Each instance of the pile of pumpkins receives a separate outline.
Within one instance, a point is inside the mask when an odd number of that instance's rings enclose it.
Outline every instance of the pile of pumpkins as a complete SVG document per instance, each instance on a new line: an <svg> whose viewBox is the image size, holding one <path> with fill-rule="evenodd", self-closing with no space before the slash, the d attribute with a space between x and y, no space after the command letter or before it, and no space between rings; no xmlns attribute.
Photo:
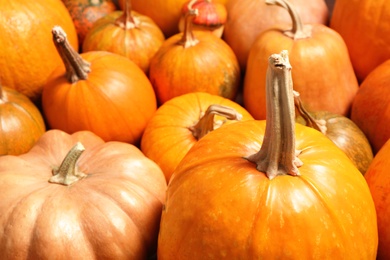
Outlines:
<svg viewBox="0 0 390 260"><path fill-rule="evenodd" d="M0 4L0 137L0 254L2 259L390 259L390 225L390 159L390 28L386 24L390 14L390 2L366 0L310 0L47 0L29 1L15 0Z"/></svg>

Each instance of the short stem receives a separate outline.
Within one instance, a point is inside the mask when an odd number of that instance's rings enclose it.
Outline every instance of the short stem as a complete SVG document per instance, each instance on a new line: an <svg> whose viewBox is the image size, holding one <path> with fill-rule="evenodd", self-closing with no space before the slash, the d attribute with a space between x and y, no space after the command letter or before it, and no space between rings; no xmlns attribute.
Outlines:
<svg viewBox="0 0 390 260"><path fill-rule="evenodd" d="M292 20L292 28L290 31L286 31L285 34L290 37L294 39L301 39L311 37L311 27L310 25L304 26L298 13L294 7L286 0L266 0L265 3L271 5L277 5L282 7L286 9L289 13Z"/></svg>
<svg viewBox="0 0 390 260"><path fill-rule="evenodd" d="M193 5L196 1L197 0L193 0L189 2L188 7L188 11L185 15L185 17L183 35L181 39L178 43L184 46L184 48L187 48L195 45L199 42L194 35L192 30L193 20L198 14L198 9L193 9Z"/></svg>
<svg viewBox="0 0 390 260"><path fill-rule="evenodd" d="M78 142L71 149L65 157L59 168L53 170L53 176L49 180L50 183L62 184L63 185L68 186L80 180L87 176L87 175L79 171L77 167L77 162L79 158L85 149L82 144Z"/></svg>
<svg viewBox="0 0 390 260"><path fill-rule="evenodd" d="M136 28L138 28L140 23L139 19L136 18L132 13L132 7L131 0L125 0L123 14L115 20L115 24L125 30Z"/></svg>
<svg viewBox="0 0 390 260"><path fill-rule="evenodd" d="M69 82L73 83L79 80L83 80L87 79L90 71L90 63L82 59L82 58L78 52L74 50L72 46L68 42L66 34L60 26L54 26L52 30L53 40L58 52L62 59L66 69L66 76Z"/></svg>
<svg viewBox="0 0 390 260"><path fill-rule="evenodd" d="M294 91L294 104L296 109L297 115L297 116L301 116L304 120L305 121L305 125L312 128L317 130L324 134L326 134L327 129L326 124L326 122L322 120L322 121L315 120L310 114L304 107L300 98L300 94L298 92Z"/></svg>
<svg viewBox="0 0 390 260"><path fill-rule="evenodd" d="M205 113L195 125L189 128L192 132L194 137L198 140L210 132L219 127L225 122L223 121L215 121L214 116L216 115L224 117L228 120L241 120L243 116L234 109L230 107L215 104L209 106Z"/></svg>
<svg viewBox="0 0 390 260"><path fill-rule="evenodd" d="M266 127L263 142L260 151L248 157L248 160L256 164L259 171L266 173L270 180L277 176L286 174L293 175L299 175L298 167L303 164L298 157L299 151L295 151L295 112L291 72L291 66L289 62L287 51L283 51L279 54L272 54L269 58L266 80Z"/></svg>

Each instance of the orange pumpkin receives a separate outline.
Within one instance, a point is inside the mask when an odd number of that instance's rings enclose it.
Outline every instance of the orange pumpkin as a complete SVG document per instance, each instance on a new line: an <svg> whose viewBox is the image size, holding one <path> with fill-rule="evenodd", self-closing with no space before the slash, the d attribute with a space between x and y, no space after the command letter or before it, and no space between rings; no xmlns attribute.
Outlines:
<svg viewBox="0 0 390 260"><path fill-rule="evenodd" d="M201 92L195 92L181 95L168 101L158 108L156 112L149 122L142 137L141 144L141 149L146 156L154 161L161 167L168 183L174 170L188 151L197 141L210 132L222 126L233 122L249 120L253 119L251 115L241 106L230 100L217 95L213 95Z"/></svg>
<svg viewBox="0 0 390 260"><path fill-rule="evenodd" d="M106 141L122 141L134 144L138 143L147 123L157 109L156 98L151 84L144 72L133 62L127 58L117 54L103 51L94 51L78 54L67 42L65 33L60 27L53 27L53 33L54 41L61 55L64 59L64 65L58 67L45 85L42 96L42 104L44 115L50 128L58 129L71 133L82 130L92 131Z"/></svg>
<svg viewBox="0 0 390 260"><path fill-rule="evenodd" d="M0 227L0 250L2 259L146 259L155 252L162 206L165 197L166 183L160 168L152 161L144 156L140 150L132 145L120 142L106 142L87 130L70 135L58 130L48 130L28 153L18 156L0 156Z"/></svg>
<svg viewBox="0 0 390 260"><path fill-rule="evenodd" d="M348 48L353 66L360 83L376 67L385 61L390 58L390 27L388 23L390 16L390 1L357 0L336 0L334 6L330 23L330 27L339 33L343 38Z"/></svg>
<svg viewBox="0 0 390 260"><path fill-rule="evenodd" d="M126 0L126 3L124 11L118 11L111 13L96 21L86 36L83 45L83 52L94 51L109 51L127 57L137 64L146 74L148 73L150 61L161 46L165 39L163 34L159 27L155 24L153 20L146 16L138 13L132 10L131 4L131 0Z"/></svg>
<svg viewBox="0 0 390 260"><path fill-rule="evenodd" d="M96 21L101 18L116 10L117 8L114 2L110 0L62 0L69 12L73 20L77 32L79 45L81 47L84 41L86 35Z"/></svg>
<svg viewBox="0 0 390 260"><path fill-rule="evenodd" d="M377 260L383 260L390 259L390 252L388 248L390 241L390 198L388 190L390 189L390 180L389 176L390 162L389 158L390 148L390 141L387 141L375 156L370 166L365 175L365 178L368 184L376 207L379 237L379 242L378 249Z"/></svg>
<svg viewBox="0 0 390 260"><path fill-rule="evenodd" d="M292 94L291 68L286 53L271 55L267 79L268 103L267 121L252 120L231 124L210 133L196 143L183 159L174 172L168 187L161 220L158 242L158 259L342 259L346 257L353 259L368 259L375 260L378 242L375 206L365 179L349 159L332 141L316 130L294 123L294 106Z"/></svg>
<svg viewBox="0 0 390 260"><path fill-rule="evenodd" d="M244 82L243 93L244 107L257 119L265 119L266 111L265 98L266 71L268 64L267 57L273 53L277 53L283 50L288 50L291 64L295 69L293 73L294 89L301 94L301 100L309 111L323 110L345 116L349 116L351 105L359 86L348 54L348 50L342 38L337 32L322 24L303 24L294 6L284 0L266 0L266 3L282 7L291 14L292 25L282 25L265 31L258 36L250 51Z"/></svg>
<svg viewBox="0 0 390 260"><path fill-rule="evenodd" d="M226 23L223 38L231 47L238 59L242 71L246 70L248 56L252 45L260 33L279 24L284 24L289 23L291 19L287 12L278 7L266 5L265 0L227 0L226 5L228 15L228 19ZM329 19L329 11L324 0L290 0L290 3L294 5L297 10L297 13L301 16L304 23L314 23L327 24Z"/></svg>
<svg viewBox="0 0 390 260"><path fill-rule="evenodd" d="M41 113L35 105L28 97L13 89L0 85L0 119L1 123L0 134L0 155L5 155L9 154L13 155L17 155L28 152L31 148L46 130L45 124Z"/></svg>
<svg viewBox="0 0 390 260"><path fill-rule="evenodd" d="M0 54L0 66L1 70L0 77L0 82L5 86L15 89L28 97L37 104L39 104L42 88L48 78L55 68L62 62L52 42L52 38L50 31L54 25L60 25L68 34L69 43L75 48L78 48L78 43L76 30L70 15L61 0L40 0L34 1L16 0L0 2L0 33L1 37Z"/></svg>
<svg viewBox="0 0 390 260"><path fill-rule="evenodd" d="M223 40L209 32L199 31L192 30L192 20L198 13L197 9L192 9L187 13L186 26L183 33L179 33L167 39L160 48L152 59L150 65L149 78L154 88L158 101L160 105L174 97L191 92L205 92L231 99L235 98L240 84L241 76L238 62L232 50Z"/></svg>
<svg viewBox="0 0 390 260"><path fill-rule="evenodd" d="M374 154L376 154L390 137L390 90L389 86L390 82L390 60L387 60L372 71L364 80L361 84L352 104L351 114L351 118L361 130L365 133L373 148Z"/></svg>

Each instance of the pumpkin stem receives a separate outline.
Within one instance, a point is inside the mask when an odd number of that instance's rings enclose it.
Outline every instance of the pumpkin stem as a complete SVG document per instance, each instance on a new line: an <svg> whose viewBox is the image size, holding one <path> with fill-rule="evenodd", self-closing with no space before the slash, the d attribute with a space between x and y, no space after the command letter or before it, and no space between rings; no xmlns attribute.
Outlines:
<svg viewBox="0 0 390 260"><path fill-rule="evenodd" d="M115 20L115 25L116 25L125 30L133 29L134 28L138 28L140 23L140 20L133 15L132 12L132 7L131 0L125 0L125 4L123 14Z"/></svg>
<svg viewBox="0 0 390 260"><path fill-rule="evenodd" d="M63 29L59 26L54 26L52 30L53 40L58 52L63 60L66 70L66 76L69 82L73 83L79 80L86 80L90 71L90 63L82 59L78 52L74 50L67 40L67 36Z"/></svg>
<svg viewBox="0 0 390 260"><path fill-rule="evenodd" d="M299 175L298 167L302 166L302 162L297 156L300 152L295 149L295 112L291 71L291 66L288 57L288 52L285 50L278 54L274 54L269 57L266 81L266 127L263 142L260 151L248 157L248 160L256 164L258 171L265 172L269 179L272 179L278 175Z"/></svg>
<svg viewBox="0 0 390 260"><path fill-rule="evenodd" d="M49 180L50 183L62 184L63 185L68 186L82 179L87 176L87 175L79 171L76 164L79 158L85 149L83 145L78 141L70 150L66 156L58 169L53 169L53 176Z"/></svg>
<svg viewBox="0 0 390 260"><path fill-rule="evenodd" d="M210 132L218 128L226 122L226 120L220 120L215 122L214 117L216 115L224 117L229 120L241 120L243 116L234 109L226 106L215 104L214 105L210 105L204 114L197 123L193 126L189 127L190 131L192 131L193 136L198 140Z"/></svg>
<svg viewBox="0 0 390 260"><path fill-rule="evenodd" d="M297 115L297 116L301 116L304 120L305 121L305 125L314 129L321 132L321 133L325 135L327 130L326 124L326 120L315 120L310 114L304 107L300 98L300 96L299 92L295 91L294 92L294 103Z"/></svg>
<svg viewBox="0 0 390 260"><path fill-rule="evenodd" d="M310 25L303 25L303 24L299 15L295 8L286 0L266 0L265 3L269 5L277 5L282 7L286 9L289 13L292 20L292 29L284 32L286 36L293 38L294 40L298 39L302 39L311 37L312 30L312 26Z"/></svg>
<svg viewBox="0 0 390 260"><path fill-rule="evenodd" d="M198 9L193 9L193 5L196 1L197 0L193 0L189 2L188 7L188 11L185 15L185 18L184 27L182 39L177 43L183 45L185 49L186 48L196 45L199 41L194 35L192 28L194 18L199 14L199 13Z"/></svg>

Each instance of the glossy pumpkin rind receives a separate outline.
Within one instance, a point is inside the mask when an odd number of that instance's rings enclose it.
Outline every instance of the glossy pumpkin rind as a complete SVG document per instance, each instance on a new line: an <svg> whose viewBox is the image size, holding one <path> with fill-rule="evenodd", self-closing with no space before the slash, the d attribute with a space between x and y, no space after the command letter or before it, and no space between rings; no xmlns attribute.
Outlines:
<svg viewBox="0 0 390 260"><path fill-rule="evenodd" d="M142 154L139 149L129 144L114 142L106 143L94 134L85 131L70 135L58 130L49 130L28 153L20 156L8 156L0 157L1 208L0 223L1 227L0 238L0 249L3 259L145 259L156 250L156 244L162 205L165 195L166 184L162 173L158 166ZM77 163L79 170L87 174L85 178L69 186L49 183L53 167L59 166L70 148L79 140L86 148Z"/></svg>

